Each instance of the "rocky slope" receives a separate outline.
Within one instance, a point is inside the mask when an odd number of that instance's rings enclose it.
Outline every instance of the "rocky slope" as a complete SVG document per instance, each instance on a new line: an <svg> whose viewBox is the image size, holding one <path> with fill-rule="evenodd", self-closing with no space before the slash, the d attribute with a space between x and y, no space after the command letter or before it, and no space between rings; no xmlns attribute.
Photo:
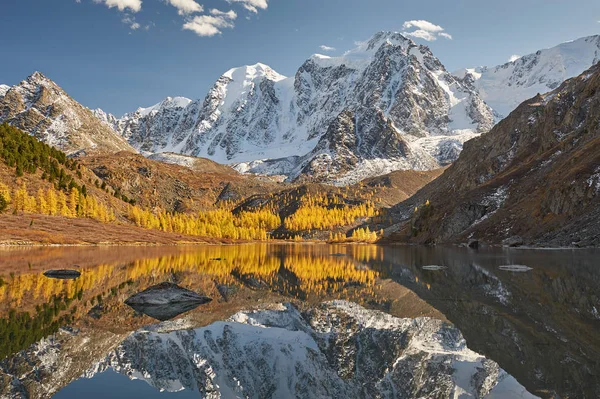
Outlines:
<svg viewBox="0 0 600 399"><path fill-rule="evenodd" d="M579 39L561 44L552 48L540 50L535 53L523 56L512 62L491 68L484 67L459 70L455 74L466 85L477 90L482 99L496 111L499 117L505 117L522 102L537 95L556 89L566 79L577 76L595 64L600 61L600 35L596 35Z"/></svg>
<svg viewBox="0 0 600 399"><path fill-rule="evenodd" d="M36 72L14 87L0 86L0 123L6 122L34 136L44 142L57 148L70 155L78 152L89 153L112 153L120 151L127 151L136 152L126 141L112 129L99 121L92 112L67 95L58 85L40 73Z"/></svg>
<svg viewBox="0 0 600 399"><path fill-rule="evenodd" d="M121 134L136 148L144 152L173 152L209 158L221 163L235 164L239 171L264 174L286 175L290 180L301 176L306 179L340 183L353 183L366 177L384 174L397 169L429 170L452 162L460 151L464 141L488 130L493 124L493 113L474 90L452 76L426 46L419 45L398 33L381 32L341 57L333 58L315 54L301 66L294 77L286 78L262 64L233 69L221 76L204 99L193 101L181 98L169 98L151 108L142 108L119 119L98 110L95 115Z"/></svg>
<svg viewBox="0 0 600 399"><path fill-rule="evenodd" d="M600 154L600 65L596 65L578 77L569 80L550 93L538 96L522 104L488 133L467 143L458 160L435 181L426 186L414 196L395 208L393 216L399 223L388 229L392 240L405 240L421 242L452 242L475 238L495 243L509 238L505 243L514 245L525 244L596 246L600 244ZM428 199L431 205L424 205Z"/></svg>
<svg viewBox="0 0 600 399"><path fill-rule="evenodd" d="M85 374L89 378L109 367L132 378L141 379L161 391L175 392L184 389L198 391L202 397L305 397L310 398L340 396L351 398L386 397L408 398L415 397L451 398L460 396L495 397L510 395L534 398L516 380L499 368L497 364L469 350L459 331L444 322L432 319L398 319L378 311L370 311L350 302L337 301L321 305L302 314L288 304L277 309L237 313L229 320L198 329L167 332L139 331L127 338L115 351Z"/></svg>
<svg viewBox="0 0 600 399"><path fill-rule="evenodd" d="M134 200L140 205L152 209L158 208L170 211L192 212L213 207L222 199L228 199L235 202L257 194L266 194L279 191L286 187L265 179L241 175L232 169L205 159L179 156L174 158L167 154L159 160L150 159L138 154L122 152L117 154L82 157L80 161L102 181ZM164 158L168 162L161 162Z"/></svg>

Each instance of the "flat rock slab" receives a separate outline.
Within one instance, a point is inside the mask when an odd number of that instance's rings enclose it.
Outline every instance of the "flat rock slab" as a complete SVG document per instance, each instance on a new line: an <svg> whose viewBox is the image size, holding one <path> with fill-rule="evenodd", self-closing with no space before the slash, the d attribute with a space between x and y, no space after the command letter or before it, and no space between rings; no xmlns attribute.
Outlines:
<svg viewBox="0 0 600 399"><path fill-rule="evenodd" d="M49 270L43 273L46 277L58 279L76 279L81 276L81 272L74 270L63 269L61 270Z"/></svg>

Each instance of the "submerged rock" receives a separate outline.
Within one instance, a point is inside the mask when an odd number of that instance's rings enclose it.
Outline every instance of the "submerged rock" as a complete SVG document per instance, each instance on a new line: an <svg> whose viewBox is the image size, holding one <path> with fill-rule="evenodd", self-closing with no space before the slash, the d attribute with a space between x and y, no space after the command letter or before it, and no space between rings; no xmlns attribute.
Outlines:
<svg viewBox="0 0 600 399"><path fill-rule="evenodd" d="M61 270L49 270L45 272L44 271L44 276L51 278L60 279L76 279L81 276L81 272L74 270L63 269Z"/></svg>

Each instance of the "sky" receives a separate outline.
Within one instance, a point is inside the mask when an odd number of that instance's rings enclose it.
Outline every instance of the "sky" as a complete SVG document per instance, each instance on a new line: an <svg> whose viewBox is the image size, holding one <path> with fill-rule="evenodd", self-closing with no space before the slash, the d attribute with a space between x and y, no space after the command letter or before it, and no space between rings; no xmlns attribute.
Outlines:
<svg viewBox="0 0 600 399"><path fill-rule="evenodd" d="M569 40L600 33L600 0L315 0L1 0L0 49L4 57L0 65L0 84L15 85L35 71L40 71L56 82L77 101L90 108L100 108L118 116L159 102L167 96L182 96L194 99L203 98L217 79L229 68L261 62L290 77L312 53L340 55L381 30L404 32L420 44L428 45L450 72L465 67L500 65L515 56L528 54Z"/></svg>

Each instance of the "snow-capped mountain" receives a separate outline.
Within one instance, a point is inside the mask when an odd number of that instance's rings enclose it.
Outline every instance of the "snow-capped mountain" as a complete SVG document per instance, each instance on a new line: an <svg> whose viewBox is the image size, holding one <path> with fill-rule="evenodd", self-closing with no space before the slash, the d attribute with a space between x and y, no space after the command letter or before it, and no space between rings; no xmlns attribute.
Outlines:
<svg viewBox="0 0 600 399"><path fill-rule="evenodd" d="M382 397L408 398L419 397L453 398L464 397L492 398L507 397L535 398L528 391L494 362L468 349L460 331L448 323L429 318L401 319L345 301L332 301L301 313L289 304L270 309L237 313L229 319L198 329L167 331L142 330L131 335L103 361L93 366L84 376L90 378L109 368L135 379L143 380L160 391L177 392L185 389L197 392L206 398L261 397L283 398L296 397L312 398L329 397L359 398Z"/></svg>
<svg viewBox="0 0 600 399"><path fill-rule="evenodd" d="M286 78L264 64L232 69L219 78L204 100L169 98L150 108L142 108L119 119L98 110L96 114L142 152L173 152L209 158L221 163L235 164L238 170L246 172L287 175L292 179L301 176L320 181L351 182L397 169L431 169L454 161L464 141L490 129L494 122L493 113L475 91L450 74L426 46L419 45L398 33L381 32L341 57L313 56L302 65L294 77Z"/></svg>
<svg viewBox="0 0 600 399"><path fill-rule="evenodd" d="M0 123L6 122L69 154L80 152L102 152L135 151L120 135L99 121L89 109L83 106L70 97L55 83L39 72L36 72L14 87L0 86Z"/></svg>
<svg viewBox="0 0 600 399"><path fill-rule="evenodd" d="M484 67L465 69L456 72L455 75L467 85L478 90L480 95L497 113L499 117L505 117L521 103L526 100L555 89L566 79L577 76L595 64L600 61L600 34L564 43L549 49L540 50L535 53L524 56L512 62L491 68Z"/></svg>

